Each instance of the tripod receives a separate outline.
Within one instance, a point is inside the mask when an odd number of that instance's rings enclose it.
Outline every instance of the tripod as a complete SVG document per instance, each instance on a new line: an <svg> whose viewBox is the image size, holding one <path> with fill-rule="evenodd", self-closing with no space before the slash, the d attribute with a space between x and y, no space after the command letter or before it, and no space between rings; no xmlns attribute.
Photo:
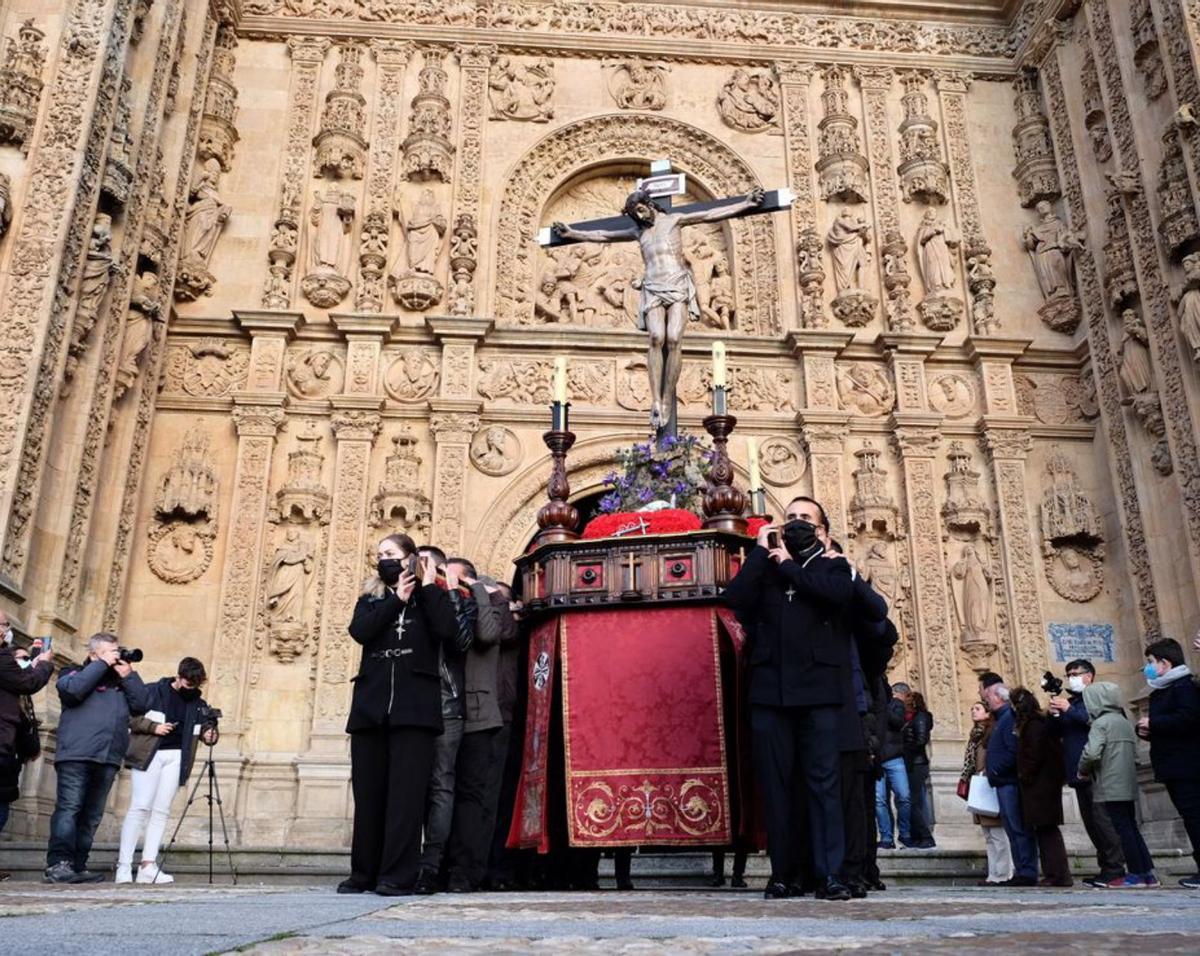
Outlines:
<svg viewBox="0 0 1200 956"><path fill-rule="evenodd" d="M196 798L202 782L206 779L208 784L206 797L208 808L208 884L213 884L214 866L214 803L219 817L229 869L233 884L237 885L237 874L232 858L229 839L223 809L212 750L217 741L216 730L213 726L212 743L206 742L208 753L201 773L197 777L184 809L166 848L161 855L160 869L174 846L185 819Z"/></svg>

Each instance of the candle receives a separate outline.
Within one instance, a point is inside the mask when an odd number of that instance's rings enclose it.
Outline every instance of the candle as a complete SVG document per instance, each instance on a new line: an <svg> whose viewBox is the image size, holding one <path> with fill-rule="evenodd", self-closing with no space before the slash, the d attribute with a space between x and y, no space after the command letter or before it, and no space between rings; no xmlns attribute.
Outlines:
<svg viewBox="0 0 1200 956"><path fill-rule="evenodd" d="M726 387L726 350L723 342L719 341L714 341L712 345L713 377L713 388L722 388Z"/></svg>
<svg viewBox="0 0 1200 956"><path fill-rule="evenodd" d="M747 440L747 444L749 471L749 487L751 491L757 490L761 486L759 470L757 440L750 436Z"/></svg>
<svg viewBox="0 0 1200 956"><path fill-rule="evenodd" d="M553 401L563 405L567 400L567 387L566 358L560 356L555 359L554 394Z"/></svg>

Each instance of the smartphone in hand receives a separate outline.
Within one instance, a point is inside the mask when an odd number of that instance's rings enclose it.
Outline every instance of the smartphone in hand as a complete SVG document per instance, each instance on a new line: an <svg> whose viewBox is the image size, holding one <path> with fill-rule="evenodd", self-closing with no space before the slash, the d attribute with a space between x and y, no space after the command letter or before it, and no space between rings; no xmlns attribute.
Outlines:
<svg viewBox="0 0 1200 956"><path fill-rule="evenodd" d="M780 541L778 532L774 530L768 532L767 538L768 546L770 550L778 549L780 546Z"/></svg>

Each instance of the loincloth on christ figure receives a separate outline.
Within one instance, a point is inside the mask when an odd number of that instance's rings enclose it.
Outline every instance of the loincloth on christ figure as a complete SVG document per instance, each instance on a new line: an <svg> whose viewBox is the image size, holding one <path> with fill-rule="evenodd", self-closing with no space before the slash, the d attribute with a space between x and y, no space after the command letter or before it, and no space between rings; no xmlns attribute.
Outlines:
<svg viewBox="0 0 1200 956"><path fill-rule="evenodd" d="M662 280L650 280L643 278L641 285L637 326L640 331L647 331L646 316L649 310L660 305L665 309L671 305L687 301L688 311L692 317L699 318L700 312L694 280L690 270L684 269L679 272Z"/></svg>

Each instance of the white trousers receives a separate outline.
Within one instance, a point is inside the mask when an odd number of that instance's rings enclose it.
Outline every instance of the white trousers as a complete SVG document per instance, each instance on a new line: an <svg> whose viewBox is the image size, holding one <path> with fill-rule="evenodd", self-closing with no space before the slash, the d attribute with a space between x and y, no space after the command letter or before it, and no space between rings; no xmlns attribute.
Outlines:
<svg viewBox="0 0 1200 956"><path fill-rule="evenodd" d="M1013 867L1009 842L1003 826L993 826L991 827L981 827L985 835L988 867L988 874L987 879L991 882L998 882L1007 880L1013 876Z"/></svg>
<svg viewBox="0 0 1200 956"><path fill-rule="evenodd" d="M181 751L177 749L167 750L159 749L145 771L132 770L132 795L130 805L122 825L118 866L131 866L138 839L145 832L142 861L155 861L168 820L173 799L179 789Z"/></svg>

